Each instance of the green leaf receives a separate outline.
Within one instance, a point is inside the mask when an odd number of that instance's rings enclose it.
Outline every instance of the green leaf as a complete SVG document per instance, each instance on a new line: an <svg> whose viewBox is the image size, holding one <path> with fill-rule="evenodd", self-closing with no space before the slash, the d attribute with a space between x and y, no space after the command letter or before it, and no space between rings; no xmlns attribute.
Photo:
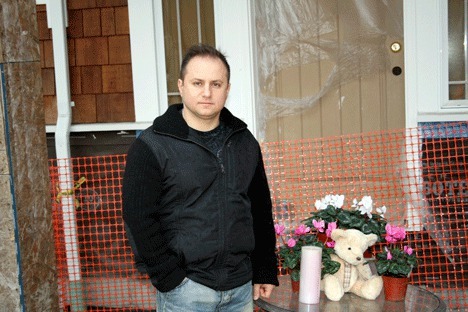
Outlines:
<svg viewBox="0 0 468 312"><path fill-rule="evenodd" d="M350 224L352 220L350 215L346 213L342 212L340 212L336 217L338 221L339 221L341 225L348 225Z"/></svg>
<svg viewBox="0 0 468 312"><path fill-rule="evenodd" d="M365 220L361 217L362 218L354 217L351 224L353 228L357 229L361 229L362 232L362 228L367 224L365 224ZM365 234L367 234L366 232Z"/></svg>
<svg viewBox="0 0 468 312"><path fill-rule="evenodd" d="M299 281L300 279L300 271L298 270L292 270L290 276L291 274L291 279L295 281Z"/></svg>
<svg viewBox="0 0 468 312"><path fill-rule="evenodd" d="M326 211L327 214L332 217L336 217L336 216L340 210L335 208L334 206L330 205L323 211Z"/></svg>
<svg viewBox="0 0 468 312"><path fill-rule="evenodd" d="M285 266L290 269L293 269L298 265L299 259L300 258L296 255L295 255L291 257L284 258L284 266Z"/></svg>
<svg viewBox="0 0 468 312"><path fill-rule="evenodd" d="M365 234L370 234L374 232L373 227L372 229L371 225L366 223L367 224L363 224L361 228L361 232L363 232Z"/></svg>
<svg viewBox="0 0 468 312"><path fill-rule="evenodd" d="M376 268L379 275L383 275L388 271L390 267L390 263L386 261L380 261L376 263Z"/></svg>

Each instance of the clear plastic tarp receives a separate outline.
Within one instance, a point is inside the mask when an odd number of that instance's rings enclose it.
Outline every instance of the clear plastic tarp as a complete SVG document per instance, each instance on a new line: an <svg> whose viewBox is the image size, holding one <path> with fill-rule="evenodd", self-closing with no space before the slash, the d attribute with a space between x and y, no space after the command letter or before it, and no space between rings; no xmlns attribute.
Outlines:
<svg viewBox="0 0 468 312"><path fill-rule="evenodd" d="M374 0L341 0L337 1L301 0L264 0L255 2L256 30L259 76L261 95L259 106L262 111L259 115L267 119L275 117L298 113L317 104L320 99L329 92L334 91L336 87L359 77L365 77L386 68L388 61L387 38L403 40L403 19L400 1ZM286 98L273 95L279 72L286 69L320 62L324 60L334 63L331 70L320 75L327 75L315 94L300 98Z"/></svg>

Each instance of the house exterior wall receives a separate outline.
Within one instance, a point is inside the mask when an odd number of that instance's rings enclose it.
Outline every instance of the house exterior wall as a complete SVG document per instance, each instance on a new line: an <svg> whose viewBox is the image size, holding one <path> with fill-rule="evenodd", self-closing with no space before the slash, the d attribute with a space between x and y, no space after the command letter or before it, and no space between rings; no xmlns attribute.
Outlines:
<svg viewBox="0 0 468 312"><path fill-rule="evenodd" d="M9 244L1 244L2 260L0 271L7 272L8 278L0 282L0 302L10 311L20 311L22 303L31 311L58 311L54 271L53 246L50 227L51 221L48 197L49 185L44 179L48 176L45 159L44 113L42 106L40 77L50 77L51 60L39 59L38 47L36 45L38 36L35 24L30 21L34 14L34 2L2 1L1 10L4 20L1 31L0 44L0 63L5 73L2 79L2 128L4 132L0 133L0 170L1 203L0 216L2 223L0 230L0 238ZM315 72L314 68L302 68L284 70L281 74L285 88L274 89L277 94L291 92L294 97L298 92L290 89L294 84L287 86L288 75L297 76L308 72ZM297 119L285 119L288 124L283 130L294 129ZM296 137L274 133L270 136L274 139L287 139ZM75 4L110 3L110 1L74 1ZM40 45L41 52L50 53L50 43ZM315 122L305 123L301 122L298 132L302 132L304 126L313 127ZM332 127L335 116L332 112L324 115L330 118L328 126ZM51 95L51 85L44 82L44 93ZM369 78L369 85L378 86L374 78ZM330 107L339 103L340 98L335 97ZM40 72L41 65L50 70ZM379 89L374 94L386 94ZM309 130L319 136L319 130ZM27 21L20 26L18 21ZM362 85L360 80L355 87ZM375 96L367 98L371 101ZM94 26L88 31L93 32ZM82 66L96 66L90 64Z"/></svg>
<svg viewBox="0 0 468 312"><path fill-rule="evenodd" d="M71 97L74 104L72 108L72 124L124 122L135 122L135 115L133 93L131 56L130 49L130 36L127 0L89 1L68 1L67 2L68 23L67 34ZM55 124L57 119L57 98L55 92L53 46L51 31L47 24L47 16L46 5L37 5L37 14L41 54L41 61L46 119L46 124L51 125Z"/></svg>

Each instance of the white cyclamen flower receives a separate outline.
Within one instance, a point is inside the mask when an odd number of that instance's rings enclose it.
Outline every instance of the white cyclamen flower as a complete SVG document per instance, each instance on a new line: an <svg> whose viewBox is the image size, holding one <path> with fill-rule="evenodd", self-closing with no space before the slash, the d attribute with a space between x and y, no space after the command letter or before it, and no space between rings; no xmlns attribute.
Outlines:
<svg viewBox="0 0 468 312"><path fill-rule="evenodd" d="M333 195L332 197L334 205L333 203L333 205L337 208L342 208L342 207L344 204L344 195Z"/></svg>
<svg viewBox="0 0 468 312"><path fill-rule="evenodd" d="M335 207L336 208L340 208L343 206L344 202L344 195L335 195L329 194L320 200L316 200L315 205L315 206L317 210L321 210L325 209L330 205Z"/></svg>
<svg viewBox="0 0 468 312"><path fill-rule="evenodd" d="M379 208L376 208L376 210L380 215L383 219L386 212L386 208L387 210L386 206L383 206Z"/></svg>
<svg viewBox="0 0 468 312"><path fill-rule="evenodd" d="M361 213L362 214L367 214L369 218L373 218L372 217L373 202L371 196L363 196L362 200L357 204L357 211L358 209Z"/></svg>
<svg viewBox="0 0 468 312"><path fill-rule="evenodd" d="M327 208L327 204L322 200L316 200L315 205L316 209L319 210L323 210Z"/></svg>
<svg viewBox="0 0 468 312"><path fill-rule="evenodd" d="M337 208L341 208L343 206L344 200L344 195L338 195L328 194L321 200L326 206L331 205Z"/></svg>
<svg viewBox="0 0 468 312"><path fill-rule="evenodd" d="M371 211L373 206L373 201L371 197L372 196L363 196L363 197L359 203L357 204L363 206L367 209Z"/></svg>

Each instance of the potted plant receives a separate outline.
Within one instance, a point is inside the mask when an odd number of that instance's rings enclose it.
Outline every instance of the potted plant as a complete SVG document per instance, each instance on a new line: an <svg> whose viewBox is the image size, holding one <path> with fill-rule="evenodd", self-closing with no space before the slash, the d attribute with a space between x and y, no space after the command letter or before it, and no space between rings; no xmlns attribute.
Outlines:
<svg viewBox="0 0 468 312"><path fill-rule="evenodd" d="M316 236L310 231L310 227L303 224L299 225L292 234L288 236L285 232L285 225L275 224L275 231L282 243L278 250L278 254L280 262L280 267L286 270L290 275L293 288L293 291L298 291L300 275L300 265L302 246L314 246L322 248L322 263L321 274L322 278L326 274L332 274L338 271L340 264L337 262L332 260L330 256L334 252L333 249L325 248L323 243L317 240Z"/></svg>
<svg viewBox="0 0 468 312"><path fill-rule="evenodd" d="M336 195L330 194L315 202L315 211L311 212L311 216L304 221L305 225L314 228L319 233L326 234L326 240L325 244L329 247L333 247L334 243L331 239L331 233L335 228L348 229L356 229L366 234L377 234L380 243L384 240L385 228L387 221L384 215L386 211L386 206L377 207L374 213L373 201L371 196L363 196L361 200L354 199L350 209L343 209L344 201L344 195Z"/></svg>
<svg viewBox="0 0 468 312"><path fill-rule="evenodd" d="M386 300L393 301L400 301L404 300L410 273L418 266L418 260L412 248L404 243L406 236L406 231L404 227L395 226L387 223L385 239L388 245L383 248L376 256L376 265L377 273L382 276L384 283L384 289Z"/></svg>

